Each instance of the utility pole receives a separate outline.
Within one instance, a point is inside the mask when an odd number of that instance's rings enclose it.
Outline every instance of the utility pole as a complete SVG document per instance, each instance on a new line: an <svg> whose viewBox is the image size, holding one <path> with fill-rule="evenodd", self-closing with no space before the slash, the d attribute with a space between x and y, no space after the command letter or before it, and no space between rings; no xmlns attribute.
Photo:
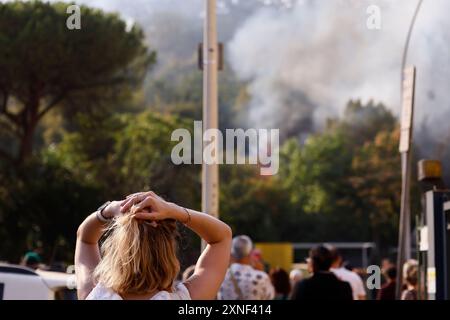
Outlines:
<svg viewBox="0 0 450 320"><path fill-rule="evenodd" d="M401 154L402 185L401 196L401 205L399 227L399 235L397 259L397 277L396 290L397 298L400 298L401 291L401 287L403 279L402 268L405 261L411 258L411 223L410 200L411 157L411 152L413 125L415 87L416 67L411 67L404 70L402 94L402 106L400 143L399 150Z"/></svg>
<svg viewBox="0 0 450 320"><path fill-rule="evenodd" d="M401 154L402 176L402 183L401 206L399 224L399 234L397 260L397 272L396 295L397 299L400 299L401 293L401 287L403 279L402 274L403 265L406 260L411 258L411 230L410 197L411 156L410 149L411 145L414 106L416 67L406 68L407 58L410 40L415 23L423 2L423 0L418 0L411 22L409 26L402 57L401 78L400 88L402 108L401 133L399 150Z"/></svg>
<svg viewBox="0 0 450 320"><path fill-rule="evenodd" d="M217 37L216 12L216 0L205 0L205 16L204 25L202 62L203 70L203 132L208 129L218 128L218 94L217 89L218 63L219 59ZM202 211L216 217L219 217L219 178L218 163L206 164L203 158L202 165ZM218 140L210 142L215 144L215 153L219 152ZM203 150L207 146L203 138ZM202 240L202 251L205 247L205 243Z"/></svg>

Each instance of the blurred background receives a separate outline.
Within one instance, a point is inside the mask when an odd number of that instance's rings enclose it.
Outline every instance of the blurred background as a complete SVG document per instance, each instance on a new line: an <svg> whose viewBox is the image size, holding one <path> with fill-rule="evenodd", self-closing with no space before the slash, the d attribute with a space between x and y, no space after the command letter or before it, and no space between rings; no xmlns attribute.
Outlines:
<svg viewBox="0 0 450 320"><path fill-rule="evenodd" d="M204 11L202 0L96 0L75 2L81 5L81 30L66 29L67 3L32 1L0 1L0 261L19 263L27 251L39 252L40 258L50 269L63 271L72 263L77 228L82 219L107 200L118 199L136 191L151 189L184 206L201 209L201 165L174 165L170 160L172 130L183 127L192 130L194 120L202 120L202 74L197 65L197 48L202 39ZM219 128L280 128L280 171L276 176L262 177L257 166L220 165L220 218L232 226L234 234L249 234L257 243L294 243L293 263L303 263L309 243L322 242L359 243L348 247L347 257L352 264L361 267L396 255L401 185L399 142L400 82L403 49L416 2L407 0L385 1L218 0L218 40L224 44L224 70L219 73ZM444 0L424 1L411 39L407 63L417 66L416 103L413 164L421 158L436 158L444 162L444 178L450 179L449 119L450 39L449 2ZM191 265L199 254L200 241L187 232L183 232L181 260L184 267ZM367 28L367 6L378 5L381 11L381 30ZM418 212L420 205L417 179L412 177L412 214Z"/></svg>

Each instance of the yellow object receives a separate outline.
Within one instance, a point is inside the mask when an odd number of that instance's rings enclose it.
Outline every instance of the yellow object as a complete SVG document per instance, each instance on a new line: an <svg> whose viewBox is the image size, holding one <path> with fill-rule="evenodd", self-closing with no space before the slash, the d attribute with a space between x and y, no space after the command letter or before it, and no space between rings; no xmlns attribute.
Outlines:
<svg viewBox="0 0 450 320"><path fill-rule="evenodd" d="M418 177L419 181L426 179L435 178L441 178L442 176L442 165L440 161L436 160L420 160L418 163Z"/></svg>
<svg viewBox="0 0 450 320"><path fill-rule="evenodd" d="M291 243L256 243L255 246L257 249L261 250L263 260L270 265L271 268L278 267L282 268L288 272L291 270L293 262L293 247Z"/></svg>

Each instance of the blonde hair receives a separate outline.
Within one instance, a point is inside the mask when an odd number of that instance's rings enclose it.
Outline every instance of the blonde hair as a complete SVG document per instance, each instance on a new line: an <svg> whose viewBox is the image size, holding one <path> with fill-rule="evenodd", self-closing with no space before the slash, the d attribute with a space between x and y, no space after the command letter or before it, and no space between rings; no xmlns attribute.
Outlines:
<svg viewBox="0 0 450 320"><path fill-rule="evenodd" d="M103 285L119 294L144 294L162 290L171 291L174 280L180 271L180 266L177 256L177 234L176 222L172 220L159 221L157 226L152 226L149 222L135 219L130 213L115 219L113 225L108 229L109 235L101 246L102 258L94 272L94 279Z"/></svg>

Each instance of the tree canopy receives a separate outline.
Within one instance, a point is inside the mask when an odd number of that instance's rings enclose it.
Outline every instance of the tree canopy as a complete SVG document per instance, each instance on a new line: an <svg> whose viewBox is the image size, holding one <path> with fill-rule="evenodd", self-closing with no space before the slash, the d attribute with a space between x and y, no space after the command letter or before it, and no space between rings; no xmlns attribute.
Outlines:
<svg viewBox="0 0 450 320"><path fill-rule="evenodd" d="M20 164L31 155L37 126L41 120L49 111L58 106L68 105L74 107L73 103L69 104L69 100L78 100L85 96L90 100L101 100L121 93L126 87L138 85L147 71L147 67L155 60L155 54L147 49L141 29L137 25L127 29L126 23L117 16L83 6L81 8L81 29L69 30L66 26L66 21L70 15L65 12L69 4L64 3L16 2L0 3L0 119L2 126L14 140L8 146L8 150L1 150L2 157Z"/></svg>

